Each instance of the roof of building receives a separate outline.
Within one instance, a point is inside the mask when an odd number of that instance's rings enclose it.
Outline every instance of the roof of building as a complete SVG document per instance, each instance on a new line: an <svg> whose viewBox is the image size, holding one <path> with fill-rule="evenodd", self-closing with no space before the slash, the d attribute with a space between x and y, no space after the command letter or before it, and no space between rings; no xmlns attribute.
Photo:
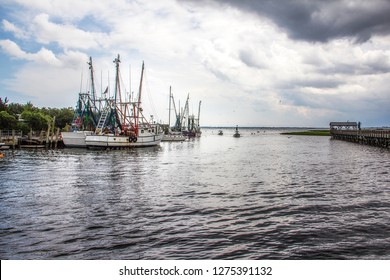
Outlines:
<svg viewBox="0 0 390 280"><path fill-rule="evenodd" d="M358 125L357 122L330 122L330 126L356 126Z"/></svg>

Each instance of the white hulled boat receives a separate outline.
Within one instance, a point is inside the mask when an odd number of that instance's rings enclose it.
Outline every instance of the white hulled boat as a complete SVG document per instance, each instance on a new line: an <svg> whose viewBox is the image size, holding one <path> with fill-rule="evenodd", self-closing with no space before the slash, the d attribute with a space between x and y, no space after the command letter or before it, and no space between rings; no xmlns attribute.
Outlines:
<svg viewBox="0 0 390 280"><path fill-rule="evenodd" d="M62 139L65 146L68 147L77 147L84 148L86 147L86 143L85 140L87 135L90 135L94 132L92 131L75 131L77 130L70 132L61 132Z"/></svg>
<svg viewBox="0 0 390 280"><path fill-rule="evenodd" d="M122 135L106 134L102 134L88 135L85 141L88 148L96 149L109 148L123 148L144 147L155 146L159 144L163 138L163 134L159 130L159 125L155 125L144 129L140 128L138 136L134 135Z"/></svg>
<svg viewBox="0 0 390 280"><path fill-rule="evenodd" d="M152 121L148 122L142 113L141 100L142 86L144 70L144 63L142 66L141 78L138 97L137 101L122 102L121 97L120 88L119 65L120 61L119 56L113 61L116 65L116 76L115 95L112 102L107 102L106 106L103 110L94 134L87 135L85 141L87 147L95 149L114 149L140 147L146 147L159 145L163 137L163 133L159 125Z"/></svg>

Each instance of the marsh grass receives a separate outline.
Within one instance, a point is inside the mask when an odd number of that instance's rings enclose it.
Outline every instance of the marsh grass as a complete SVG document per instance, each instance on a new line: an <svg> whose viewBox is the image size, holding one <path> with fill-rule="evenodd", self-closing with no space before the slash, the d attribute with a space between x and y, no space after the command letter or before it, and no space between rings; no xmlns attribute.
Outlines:
<svg viewBox="0 0 390 280"><path fill-rule="evenodd" d="M296 135L313 136L331 136L329 130L309 130L308 131L304 131L290 132L286 132L280 134L287 135Z"/></svg>

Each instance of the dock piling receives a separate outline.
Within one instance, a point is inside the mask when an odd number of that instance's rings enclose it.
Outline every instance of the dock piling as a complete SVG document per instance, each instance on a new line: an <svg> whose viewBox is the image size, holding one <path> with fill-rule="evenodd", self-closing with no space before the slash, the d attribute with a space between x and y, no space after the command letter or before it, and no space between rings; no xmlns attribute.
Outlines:
<svg viewBox="0 0 390 280"><path fill-rule="evenodd" d="M46 136L46 143L45 144L46 148L49 148L49 137L51 126L49 122Z"/></svg>
<svg viewBox="0 0 390 280"><path fill-rule="evenodd" d="M57 128L55 140L55 149L57 149L59 136L60 128Z"/></svg>
<svg viewBox="0 0 390 280"><path fill-rule="evenodd" d="M15 140L15 131L13 128L12 133L12 146L15 151L16 142L15 144L16 141Z"/></svg>

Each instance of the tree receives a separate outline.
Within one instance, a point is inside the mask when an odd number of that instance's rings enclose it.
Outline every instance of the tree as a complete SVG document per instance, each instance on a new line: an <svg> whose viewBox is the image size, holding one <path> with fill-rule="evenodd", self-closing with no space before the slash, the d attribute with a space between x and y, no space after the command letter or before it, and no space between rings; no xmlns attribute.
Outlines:
<svg viewBox="0 0 390 280"><path fill-rule="evenodd" d="M27 105L24 105L24 110L31 111L38 111L40 110L36 107L34 107L31 101L29 101L25 104Z"/></svg>
<svg viewBox="0 0 390 280"><path fill-rule="evenodd" d="M8 99L6 96L4 100L1 99L3 98L0 98L0 111L6 111L7 109L8 104L7 106L7 104L9 100Z"/></svg>
<svg viewBox="0 0 390 280"><path fill-rule="evenodd" d="M4 111L0 111L0 129L7 129L12 130L10 129L15 129L18 121L15 117L9 114L8 112Z"/></svg>
<svg viewBox="0 0 390 280"><path fill-rule="evenodd" d="M24 105L17 103L10 103L7 108L7 112L11 115L15 116L16 117L21 114L24 110Z"/></svg>
<svg viewBox="0 0 390 280"><path fill-rule="evenodd" d="M62 129L72 123L74 112L72 108L64 108L60 109L56 108L38 108L33 105L31 101L27 102L26 104L12 103L8 104L9 100L0 98L0 112L2 113L0 117L0 129L10 129L21 130L25 133L29 132L31 128L36 131L46 130L50 122L51 124L55 116L55 126ZM23 121L18 121L20 116Z"/></svg>
<svg viewBox="0 0 390 280"><path fill-rule="evenodd" d="M52 121L51 117L40 112L33 112L26 110L22 113L21 117L29 127L33 130L38 131L45 130L48 128L48 124Z"/></svg>
<svg viewBox="0 0 390 280"><path fill-rule="evenodd" d="M63 128L68 124L68 125L72 123L74 115L74 112L72 108L62 108L56 118L55 125L60 128L62 129Z"/></svg>
<svg viewBox="0 0 390 280"><path fill-rule="evenodd" d="M29 133L30 132L30 128L29 125L23 122L18 121L16 126L16 130L21 131L22 131L23 135L25 135Z"/></svg>

